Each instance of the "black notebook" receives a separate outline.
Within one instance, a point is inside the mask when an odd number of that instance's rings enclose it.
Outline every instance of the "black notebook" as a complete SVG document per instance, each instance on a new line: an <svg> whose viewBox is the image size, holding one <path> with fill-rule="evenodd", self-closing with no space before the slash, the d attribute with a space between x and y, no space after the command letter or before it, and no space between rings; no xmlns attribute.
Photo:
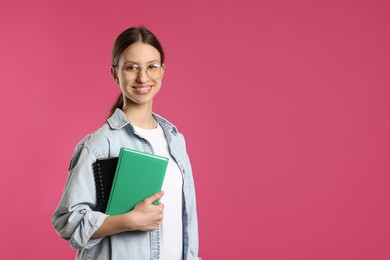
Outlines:
<svg viewBox="0 0 390 260"><path fill-rule="evenodd" d="M118 161L118 157L113 157L110 158L97 159L95 163L92 164L95 183L96 191L97 204L96 205L95 210L105 213L106 211L108 201L110 194L113 181L115 174Z"/></svg>

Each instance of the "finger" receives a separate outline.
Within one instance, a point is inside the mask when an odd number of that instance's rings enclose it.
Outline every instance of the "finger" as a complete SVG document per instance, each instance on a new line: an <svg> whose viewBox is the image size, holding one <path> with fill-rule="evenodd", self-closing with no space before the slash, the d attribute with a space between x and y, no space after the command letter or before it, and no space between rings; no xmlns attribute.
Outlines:
<svg viewBox="0 0 390 260"><path fill-rule="evenodd" d="M159 191L161 192L156 193L153 195L145 199L145 202L149 203L147 204L152 204L154 202L158 200L163 196L164 192L163 191Z"/></svg>

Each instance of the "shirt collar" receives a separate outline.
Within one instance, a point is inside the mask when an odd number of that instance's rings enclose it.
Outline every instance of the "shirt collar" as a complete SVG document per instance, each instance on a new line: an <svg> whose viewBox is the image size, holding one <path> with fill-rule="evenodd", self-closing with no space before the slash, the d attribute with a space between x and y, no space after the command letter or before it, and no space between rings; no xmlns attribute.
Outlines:
<svg viewBox="0 0 390 260"><path fill-rule="evenodd" d="M132 125L128 118L127 117L121 109L117 108L113 114L113 115L108 118L107 121L109 125L112 129L120 129L122 128L128 124ZM157 121L162 128L166 131L177 133L177 129L174 125L164 118L154 113L153 112L153 116Z"/></svg>

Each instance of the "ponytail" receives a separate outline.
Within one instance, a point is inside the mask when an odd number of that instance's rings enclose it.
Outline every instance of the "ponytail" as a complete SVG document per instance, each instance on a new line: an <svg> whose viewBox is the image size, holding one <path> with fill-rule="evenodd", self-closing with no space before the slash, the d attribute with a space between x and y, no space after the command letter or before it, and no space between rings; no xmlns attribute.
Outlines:
<svg viewBox="0 0 390 260"><path fill-rule="evenodd" d="M111 117L114 113L117 108L122 109L124 104L123 99L123 97L122 92L117 99L115 103L111 109L109 117Z"/></svg>

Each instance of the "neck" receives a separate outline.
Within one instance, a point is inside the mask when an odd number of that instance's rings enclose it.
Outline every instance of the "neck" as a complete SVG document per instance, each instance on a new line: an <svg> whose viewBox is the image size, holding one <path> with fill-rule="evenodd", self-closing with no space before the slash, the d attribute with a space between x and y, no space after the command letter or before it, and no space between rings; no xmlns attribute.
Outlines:
<svg viewBox="0 0 390 260"><path fill-rule="evenodd" d="M131 123L136 126L142 128L149 129L153 129L157 127L157 123L153 116L152 115L152 104L150 103L141 105L135 104L133 104L129 102L125 102L125 103L122 109Z"/></svg>

